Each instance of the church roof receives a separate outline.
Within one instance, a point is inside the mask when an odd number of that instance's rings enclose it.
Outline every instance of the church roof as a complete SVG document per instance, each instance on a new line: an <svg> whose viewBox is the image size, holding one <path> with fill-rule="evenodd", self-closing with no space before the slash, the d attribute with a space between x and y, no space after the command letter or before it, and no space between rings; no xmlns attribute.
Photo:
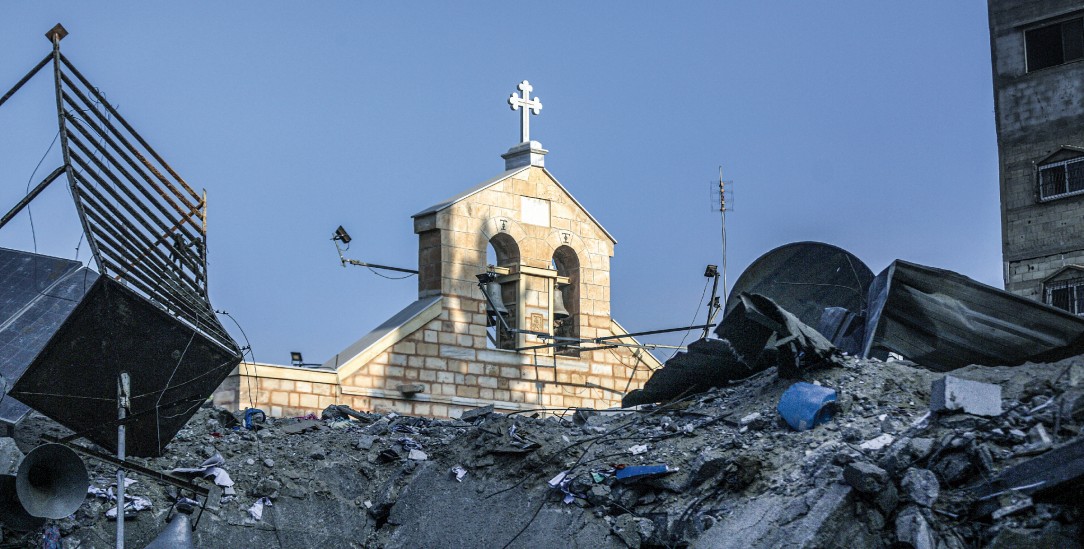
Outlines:
<svg viewBox="0 0 1084 549"><path fill-rule="evenodd" d="M412 218L417 218L441 211L457 203L489 188L513 176L530 169L530 165L506 171L470 189L427 208L413 215ZM616 240L588 210L544 167L540 167L553 181L588 218L616 245Z"/></svg>

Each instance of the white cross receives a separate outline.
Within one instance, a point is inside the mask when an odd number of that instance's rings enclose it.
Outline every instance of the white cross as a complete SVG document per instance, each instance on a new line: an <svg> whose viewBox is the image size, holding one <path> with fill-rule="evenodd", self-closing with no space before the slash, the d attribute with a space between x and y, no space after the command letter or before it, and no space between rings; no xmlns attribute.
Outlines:
<svg viewBox="0 0 1084 549"><path fill-rule="evenodd" d="M521 142L526 142L530 141L529 132L529 117L532 113L536 115L540 113L542 105L538 96L533 99L529 97L533 88L526 79L516 86L524 93L522 98L516 93L512 93L508 100L513 111L518 110L523 107L521 114Z"/></svg>

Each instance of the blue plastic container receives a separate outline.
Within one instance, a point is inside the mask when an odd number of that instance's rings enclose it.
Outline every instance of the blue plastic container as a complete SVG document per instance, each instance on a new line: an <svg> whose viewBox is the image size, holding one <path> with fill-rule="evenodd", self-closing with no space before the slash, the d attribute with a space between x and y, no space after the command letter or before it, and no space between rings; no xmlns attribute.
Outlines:
<svg viewBox="0 0 1084 549"><path fill-rule="evenodd" d="M825 387L803 382L797 382L787 389L782 396L776 409L791 428L800 431L804 431L830 420L833 414L833 406L828 405L837 400L836 390Z"/></svg>

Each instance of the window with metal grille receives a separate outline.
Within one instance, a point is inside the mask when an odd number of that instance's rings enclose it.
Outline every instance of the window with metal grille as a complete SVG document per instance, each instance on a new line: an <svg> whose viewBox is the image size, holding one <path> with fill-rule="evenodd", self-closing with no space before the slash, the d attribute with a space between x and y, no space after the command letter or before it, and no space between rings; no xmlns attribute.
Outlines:
<svg viewBox="0 0 1084 549"><path fill-rule="evenodd" d="M1029 72L1062 64L1084 58L1084 18L1077 18L1025 31L1027 71Z"/></svg>
<svg viewBox="0 0 1084 549"><path fill-rule="evenodd" d="M1084 194L1084 157L1067 160L1039 166L1039 188L1040 200L1045 201L1078 194Z"/></svg>
<svg viewBox="0 0 1084 549"><path fill-rule="evenodd" d="M1084 277L1063 281L1059 281L1046 284L1045 291L1045 302L1058 308L1080 316L1084 316Z"/></svg>

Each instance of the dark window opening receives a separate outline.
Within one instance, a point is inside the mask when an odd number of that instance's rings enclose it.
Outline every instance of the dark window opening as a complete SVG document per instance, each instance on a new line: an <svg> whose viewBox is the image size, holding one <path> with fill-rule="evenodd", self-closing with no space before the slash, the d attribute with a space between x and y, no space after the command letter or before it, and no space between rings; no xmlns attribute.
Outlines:
<svg viewBox="0 0 1084 549"><path fill-rule="evenodd" d="M1028 72L1067 63L1084 57L1084 17L1066 21L1030 30L1025 32L1025 43L1027 66Z"/></svg>
<svg viewBox="0 0 1084 549"><path fill-rule="evenodd" d="M1084 277L1070 280L1051 283L1046 285L1046 302L1055 307L1079 316L1084 316Z"/></svg>
<svg viewBox="0 0 1084 549"><path fill-rule="evenodd" d="M1040 200L1044 201L1073 195L1084 194L1084 157L1063 161L1039 166L1039 190Z"/></svg>

